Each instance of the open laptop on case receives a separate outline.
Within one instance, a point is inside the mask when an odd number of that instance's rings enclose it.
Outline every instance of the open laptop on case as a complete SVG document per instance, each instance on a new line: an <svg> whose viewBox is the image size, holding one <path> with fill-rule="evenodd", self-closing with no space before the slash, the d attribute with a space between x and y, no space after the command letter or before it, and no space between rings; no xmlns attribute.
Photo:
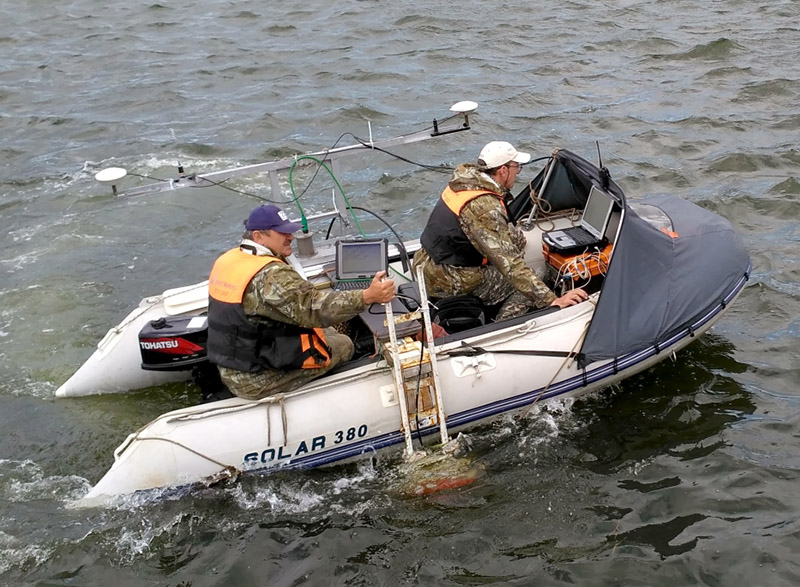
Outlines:
<svg viewBox="0 0 800 587"><path fill-rule="evenodd" d="M335 243L335 278L333 289L338 290L355 290L368 288L376 272L387 270L388 262L388 244L386 239L370 239L349 241L340 240Z"/></svg>
<svg viewBox="0 0 800 587"><path fill-rule="evenodd" d="M588 248L605 245L605 233L609 223L615 202L611 196L596 186L592 184L584 211L577 226L543 233L542 239L552 252L563 254L570 254L583 252Z"/></svg>

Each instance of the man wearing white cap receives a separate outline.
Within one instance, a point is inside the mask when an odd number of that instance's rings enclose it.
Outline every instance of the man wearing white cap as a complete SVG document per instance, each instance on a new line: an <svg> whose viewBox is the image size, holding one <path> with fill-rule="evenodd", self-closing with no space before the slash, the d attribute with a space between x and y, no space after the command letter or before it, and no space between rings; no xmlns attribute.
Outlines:
<svg viewBox="0 0 800 587"><path fill-rule="evenodd" d="M521 231L509 222L505 205L522 165L530 161L530 153L518 151L508 142L494 141L487 144L481 151L476 164L465 163L458 166L434 208L420 239L422 247L414 256L414 268L422 266L427 292L432 297L445 298L466 294L477 296L487 305L502 304L496 317L497 321L521 315L530 309L555 305L563 308L581 302L589 297L582 289L573 290L558 298L524 262L525 239Z"/></svg>

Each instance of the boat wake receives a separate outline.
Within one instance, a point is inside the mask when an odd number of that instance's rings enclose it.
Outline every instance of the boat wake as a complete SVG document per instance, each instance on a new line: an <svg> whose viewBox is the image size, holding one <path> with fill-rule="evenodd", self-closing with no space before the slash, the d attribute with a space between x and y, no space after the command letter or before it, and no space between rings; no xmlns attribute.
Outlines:
<svg viewBox="0 0 800 587"><path fill-rule="evenodd" d="M91 484L85 479L76 475L64 476L46 476L40 466L33 461L27 459L22 461L0 459L0 491L5 499L11 502L18 502L23 503L45 497L58 502L68 502L79 498L89 490Z"/></svg>
<svg viewBox="0 0 800 587"><path fill-rule="evenodd" d="M50 524L42 524L41 519L52 520L62 506L86 493L90 486L87 480L77 476L46 476L41 466L29 459L21 460L0 459L0 495L7 502L23 504L23 507L14 518L4 518L0 527L0 575L14 569L35 567L51 559L58 546L58 542L53 539L50 532Z"/></svg>

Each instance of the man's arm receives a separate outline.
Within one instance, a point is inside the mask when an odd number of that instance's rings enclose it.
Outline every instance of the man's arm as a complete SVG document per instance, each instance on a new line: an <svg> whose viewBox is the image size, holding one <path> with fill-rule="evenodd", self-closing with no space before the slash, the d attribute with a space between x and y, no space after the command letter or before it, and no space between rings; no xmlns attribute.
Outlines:
<svg viewBox="0 0 800 587"><path fill-rule="evenodd" d="M508 220L498 200L493 196L488 195L476 198L465 205L459 218L460 224L469 240L482 255L488 259L513 286L531 300L537 308L550 305L556 298L555 294L542 282L524 261L524 251L519 245L519 239L515 239L508 225Z"/></svg>
<svg viewBox="0 0 800 587"><path fill-rule="evenodd" d="M326 327L349 320L365 309L366 305L361 291L349 291L317 290L289 266L282 263L271 263L255 276L245 292L244 309L246 314L257 314L276 320L310 328L317 327Z"/></svg>

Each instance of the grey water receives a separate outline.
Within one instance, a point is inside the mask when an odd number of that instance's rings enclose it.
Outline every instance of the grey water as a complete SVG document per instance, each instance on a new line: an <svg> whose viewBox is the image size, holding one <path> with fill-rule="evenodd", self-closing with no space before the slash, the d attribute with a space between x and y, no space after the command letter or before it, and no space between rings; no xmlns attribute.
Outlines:
<svg viewBox="0 0 800 587"><path fill-rule="evenodd" d="M487 2L341 0L273 3L191 0L108 3L75 1L0 3L0 580L2 585L668 585L800 585L800 150L799 2L790 0ZM174 177L179 163L191 172L210 171L350 143L350 136L385 138L427 126L460 99L479 102L471 131L396 150L414 164L371 152L348 161L342 179L353 202L384 215L407 237L416 237L447 176L413 163L437 166L473 160L484 142L503 138L540 157L564 147L595 161L598 140L605 164L629 196L674 192L731 220L753 257L753 276L741 296L709 334L646 373L580 401L540 406L521 421L504 417L468 433L472 456L485 473L468 487L413 499L396 490L399 460L390 456L314 472L247 478L235 484L156 500L132 498L107 509L70 508L111 465L113 449L130 433L159 413L198 401L198 390L184 383L126 394L55 401L54 391L88 357L101 337L146 295L204 280L216 255L234 242L255 199L218 187L118 199L92 179L99 168L118 165L143 176ZM311 212L326 209L331 194L326 187L303 196ZM234 188L268 196L267 184L237 179ZM518 187L535 172L524 170Z"/></svg>

